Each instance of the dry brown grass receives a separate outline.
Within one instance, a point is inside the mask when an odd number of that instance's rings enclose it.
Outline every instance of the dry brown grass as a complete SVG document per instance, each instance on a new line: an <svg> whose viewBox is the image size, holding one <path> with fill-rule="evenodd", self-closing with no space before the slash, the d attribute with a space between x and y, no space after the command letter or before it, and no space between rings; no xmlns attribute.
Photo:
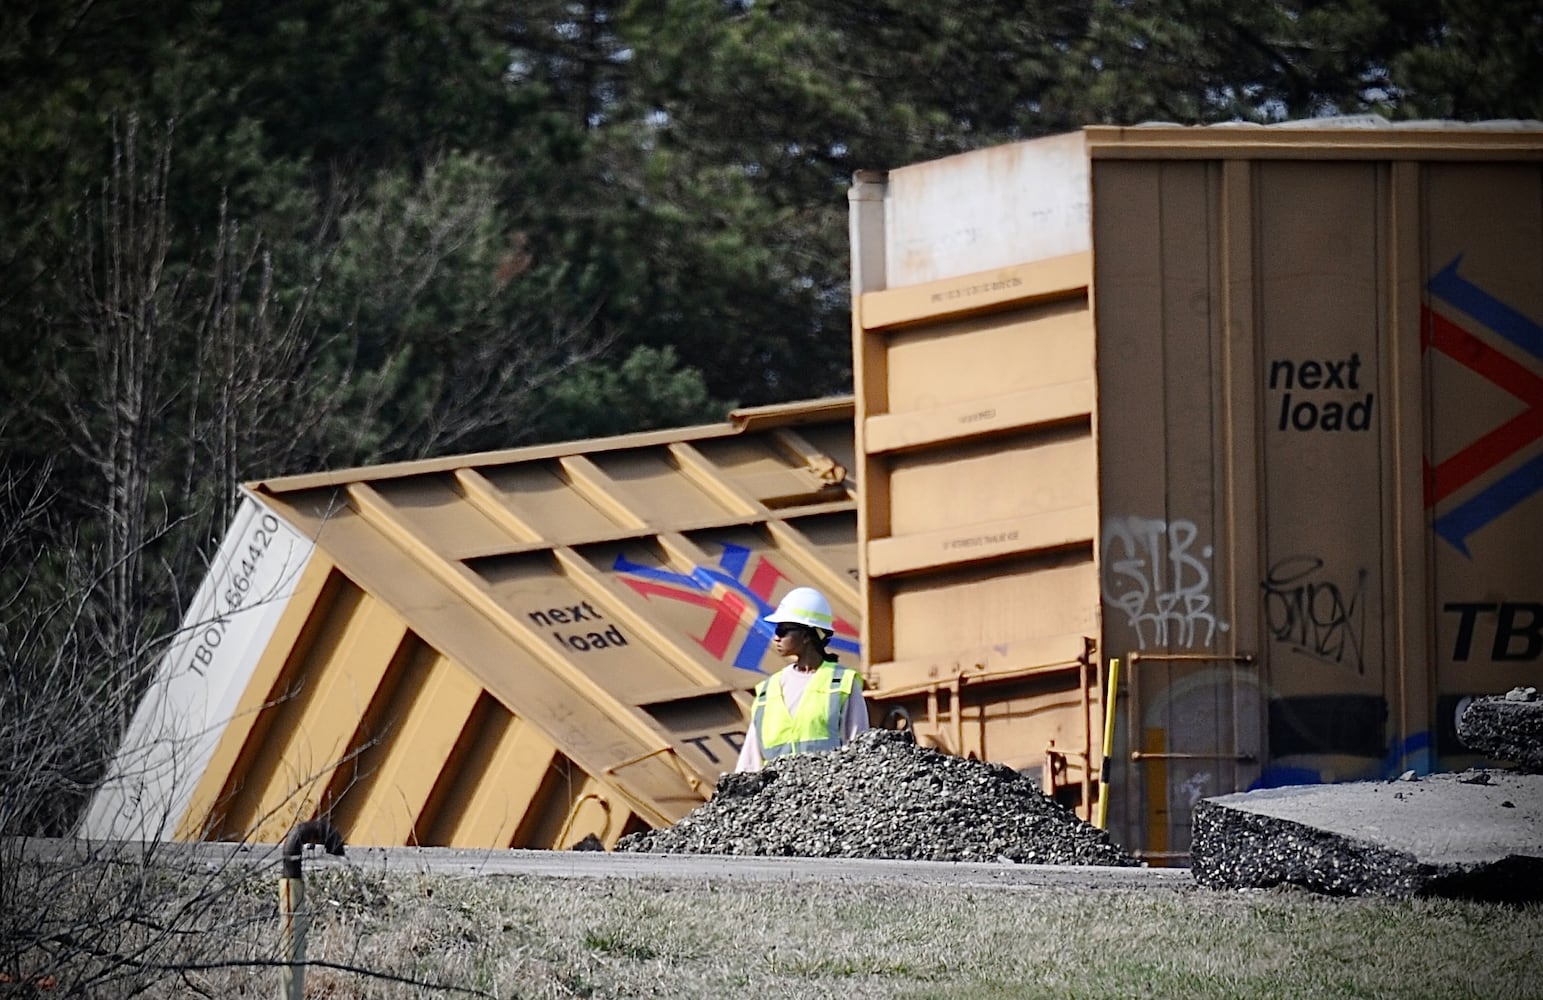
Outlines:
<svg viewBox="0 0 1543 1000"><path fill-rule="evenodd" d="M914 998L1099 997L1520 997L1539 983L1535 944L1543 937L1543 909L1428 900L1336 900L1294 892L1249 893L904 886L851 882L595 879L394 874L338 866L313 873L307 898L314 911L307 996L328 998L493 997L507 998L640 997ZM172 938L162 933L153 969L139 969L134 984L151 997L272 997L276 989L276 876L270 871L226 879L216 900L206 881L197 925ZM30 971L58 976L59 996L84 983L83 995L121 997L128 979L101 976L102 959L76 954L67 962L28 965ZM133 927L120 940L142 946L155 934ZM157 877L158 891L177 899L177 886Z"/></svg>

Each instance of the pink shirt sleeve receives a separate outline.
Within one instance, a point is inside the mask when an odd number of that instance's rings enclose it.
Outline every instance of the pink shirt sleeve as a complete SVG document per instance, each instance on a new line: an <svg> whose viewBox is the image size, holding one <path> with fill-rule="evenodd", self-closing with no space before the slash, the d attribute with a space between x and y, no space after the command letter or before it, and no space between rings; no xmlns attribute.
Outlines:
<svg viewBox="0 0 1543 1000"><path fill-rule="evenodd" d="M851 695L846 702L842 729L843 741L849 741L858 733L871 728L861 680L856 683Z"/></svg>
<svg viewBox="0 0 1543 1000"><path fill-rule="evenodd" d="M758 735L753 722L747 725L747 732L739 754L734 772L759 771L764 763Z"/></svg>

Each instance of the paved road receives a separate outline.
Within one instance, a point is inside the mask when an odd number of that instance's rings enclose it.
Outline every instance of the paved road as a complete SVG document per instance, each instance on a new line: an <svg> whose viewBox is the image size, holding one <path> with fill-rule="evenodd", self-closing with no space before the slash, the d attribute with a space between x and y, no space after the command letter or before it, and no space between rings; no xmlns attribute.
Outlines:
<svg viewBox="0 0 1543 1000"><path fill-rule="evenodd" d="M571 879L605 878L763 882L797 880L1004 888L1052 887L1117 890L1185 890L1194 886L1187 869L1093 867L868 860L625 854L599 852L352 847L345 858L332 857L308 847L305 862L307 872L338 866L397 873L431 873L455 876L512 876ZM166 855L181 855L198 864L217 867L232 863L278 866L277 845L180 844L155 846L154 850ZM72 840L30 840L23 846L30 856L72 864L88 847ZM115 848L137 856L145 845L127 844Z"/></svg>

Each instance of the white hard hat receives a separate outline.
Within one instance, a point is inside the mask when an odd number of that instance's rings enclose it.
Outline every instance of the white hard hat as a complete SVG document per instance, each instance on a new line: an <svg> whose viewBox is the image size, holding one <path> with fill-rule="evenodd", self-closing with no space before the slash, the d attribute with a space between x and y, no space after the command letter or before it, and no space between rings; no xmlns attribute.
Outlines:
<svg viewBox="0 0 1543 1000"><path fill-rule="evenodd" d="M765 617L765 621L776 623L792 623L822 630L828 633L834 633L833 613L830 604L823 594L811 587L797 587L790 591L782 598L775 611Z"/></svg>

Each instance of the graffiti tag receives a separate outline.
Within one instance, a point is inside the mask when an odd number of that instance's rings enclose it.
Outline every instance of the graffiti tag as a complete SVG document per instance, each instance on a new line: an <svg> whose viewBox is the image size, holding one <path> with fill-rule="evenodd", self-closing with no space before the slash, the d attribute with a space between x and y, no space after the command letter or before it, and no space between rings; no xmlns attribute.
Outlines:
<svg viewBox="0 0 1543 1000"><path fill-rule="evenodd" d="M1136 638L1137 648L1211 646L1217 631L1226 632L1231 626L1216 619L1213 608L1209 562L1214 548L1195 544L1199 532L1193 521L1132 517L1111 519L1104 524L1102 547L1103 574L1102 591L1106 605L1123 612Z"/></svg>
<svg viewBox="0 0 1543 1000"><path fill-rule="evenodd" d="M1348 663L1364 674L1365 568L1358 571L1354 585L1347 589L1323 576L1324 559L1297 554L1274 562L1262 584L1267 628L1275 641L1287 644L1297 651L1324 662L1340 665Z"/></svg>

